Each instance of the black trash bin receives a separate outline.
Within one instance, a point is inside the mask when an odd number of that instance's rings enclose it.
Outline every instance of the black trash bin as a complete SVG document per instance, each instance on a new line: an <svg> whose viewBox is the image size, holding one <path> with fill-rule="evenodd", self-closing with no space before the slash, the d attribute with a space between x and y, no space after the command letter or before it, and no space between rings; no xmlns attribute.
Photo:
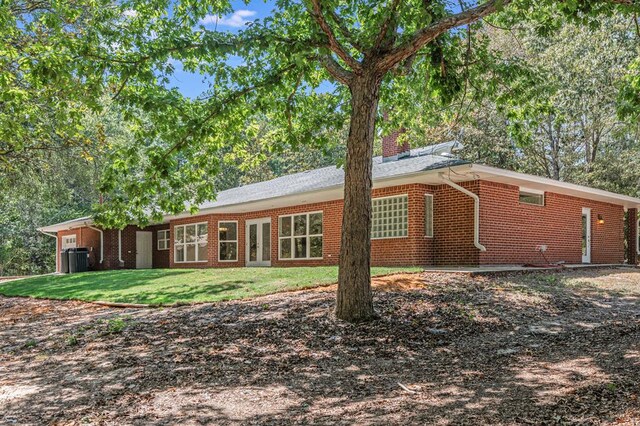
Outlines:
<svg viewBox="0 0 640 426"><path fill-rule="evenodd" d="M69 273L69 249L64 249L60 251L60 272L63 273Z"/></svg>
<svg viewBox="0 0 640 426"><path fill-rule="evenodd" d="M89 259L89 248L76 248L76 256L77 260L76 265L76 272L84 272L88 271Z"/></svg>
<svg viewBox="0 0 640 426"><path fill-rule="evenodd" d="M89 250L86 248L73 248L69 250L69 273L86 272L88 269L88 260Z"/></svg>

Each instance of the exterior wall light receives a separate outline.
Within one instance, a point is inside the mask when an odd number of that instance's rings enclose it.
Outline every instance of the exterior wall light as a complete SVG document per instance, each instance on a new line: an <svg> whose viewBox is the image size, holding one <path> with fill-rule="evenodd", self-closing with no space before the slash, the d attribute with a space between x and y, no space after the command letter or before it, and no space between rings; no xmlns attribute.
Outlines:
<svg viewBox="0 0 640 426"><path fill-rule="evenodd" d="M605 222L602 214L598 214L597 219L597 223L600 224L604 224Z"/></svg>

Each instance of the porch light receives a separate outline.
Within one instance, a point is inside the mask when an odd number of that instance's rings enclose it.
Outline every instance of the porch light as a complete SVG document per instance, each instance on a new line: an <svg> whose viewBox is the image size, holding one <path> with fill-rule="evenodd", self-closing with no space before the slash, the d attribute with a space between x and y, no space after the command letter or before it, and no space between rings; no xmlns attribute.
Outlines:
<svg viewBox="0 0 640 426"><path fill-rule="evenodd" d="M605 222L603 217L602 214L598 214L597 219L597 223L600 224L604 224Z"/></svg>

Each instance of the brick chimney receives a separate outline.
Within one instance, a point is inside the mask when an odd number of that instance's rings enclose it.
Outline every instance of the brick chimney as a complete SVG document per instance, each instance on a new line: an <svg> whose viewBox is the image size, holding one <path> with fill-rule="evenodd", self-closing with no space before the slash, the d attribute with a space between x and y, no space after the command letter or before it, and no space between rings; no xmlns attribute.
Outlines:
<svg viewBox="0 0 640 426"><path fill-rule="evenodd" d="M408 142L406 140L400 147L397 142L399 136L405 132L405 129L393 130L390 134L383 137L382 142L382 152L383 162L394 161L406 157L410 155L410 147Z"/></svg>

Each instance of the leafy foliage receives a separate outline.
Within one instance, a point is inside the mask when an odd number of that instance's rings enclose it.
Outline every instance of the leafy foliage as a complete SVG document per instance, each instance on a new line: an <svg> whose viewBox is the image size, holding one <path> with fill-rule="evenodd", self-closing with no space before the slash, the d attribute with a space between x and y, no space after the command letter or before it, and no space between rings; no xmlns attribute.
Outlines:
<svg viewBox="0 0 640 426"><path fill-rule="evenodd" d="M599 27L585 28L567 22L556 34L540 37L534 25L522 23L508 31L489 27L492 45L505 59L522 61L526 68L535 69L539 79L534 90L527 91L527 99L505 103L502 99L514 91L513 85L503 88L496 98L484 98L482 102L472 106L471 119L460 138L467 144L466 157L472 160L633 195L637 195L640 169L635 167L640 150L638 121L631 119L620 119L618 113L628 107L623 98L632 90L626 82L631 76L628 71L640 53L640 36L633 31L634 21L623 15L616 15L609 18L603 18Z"/></svg>

